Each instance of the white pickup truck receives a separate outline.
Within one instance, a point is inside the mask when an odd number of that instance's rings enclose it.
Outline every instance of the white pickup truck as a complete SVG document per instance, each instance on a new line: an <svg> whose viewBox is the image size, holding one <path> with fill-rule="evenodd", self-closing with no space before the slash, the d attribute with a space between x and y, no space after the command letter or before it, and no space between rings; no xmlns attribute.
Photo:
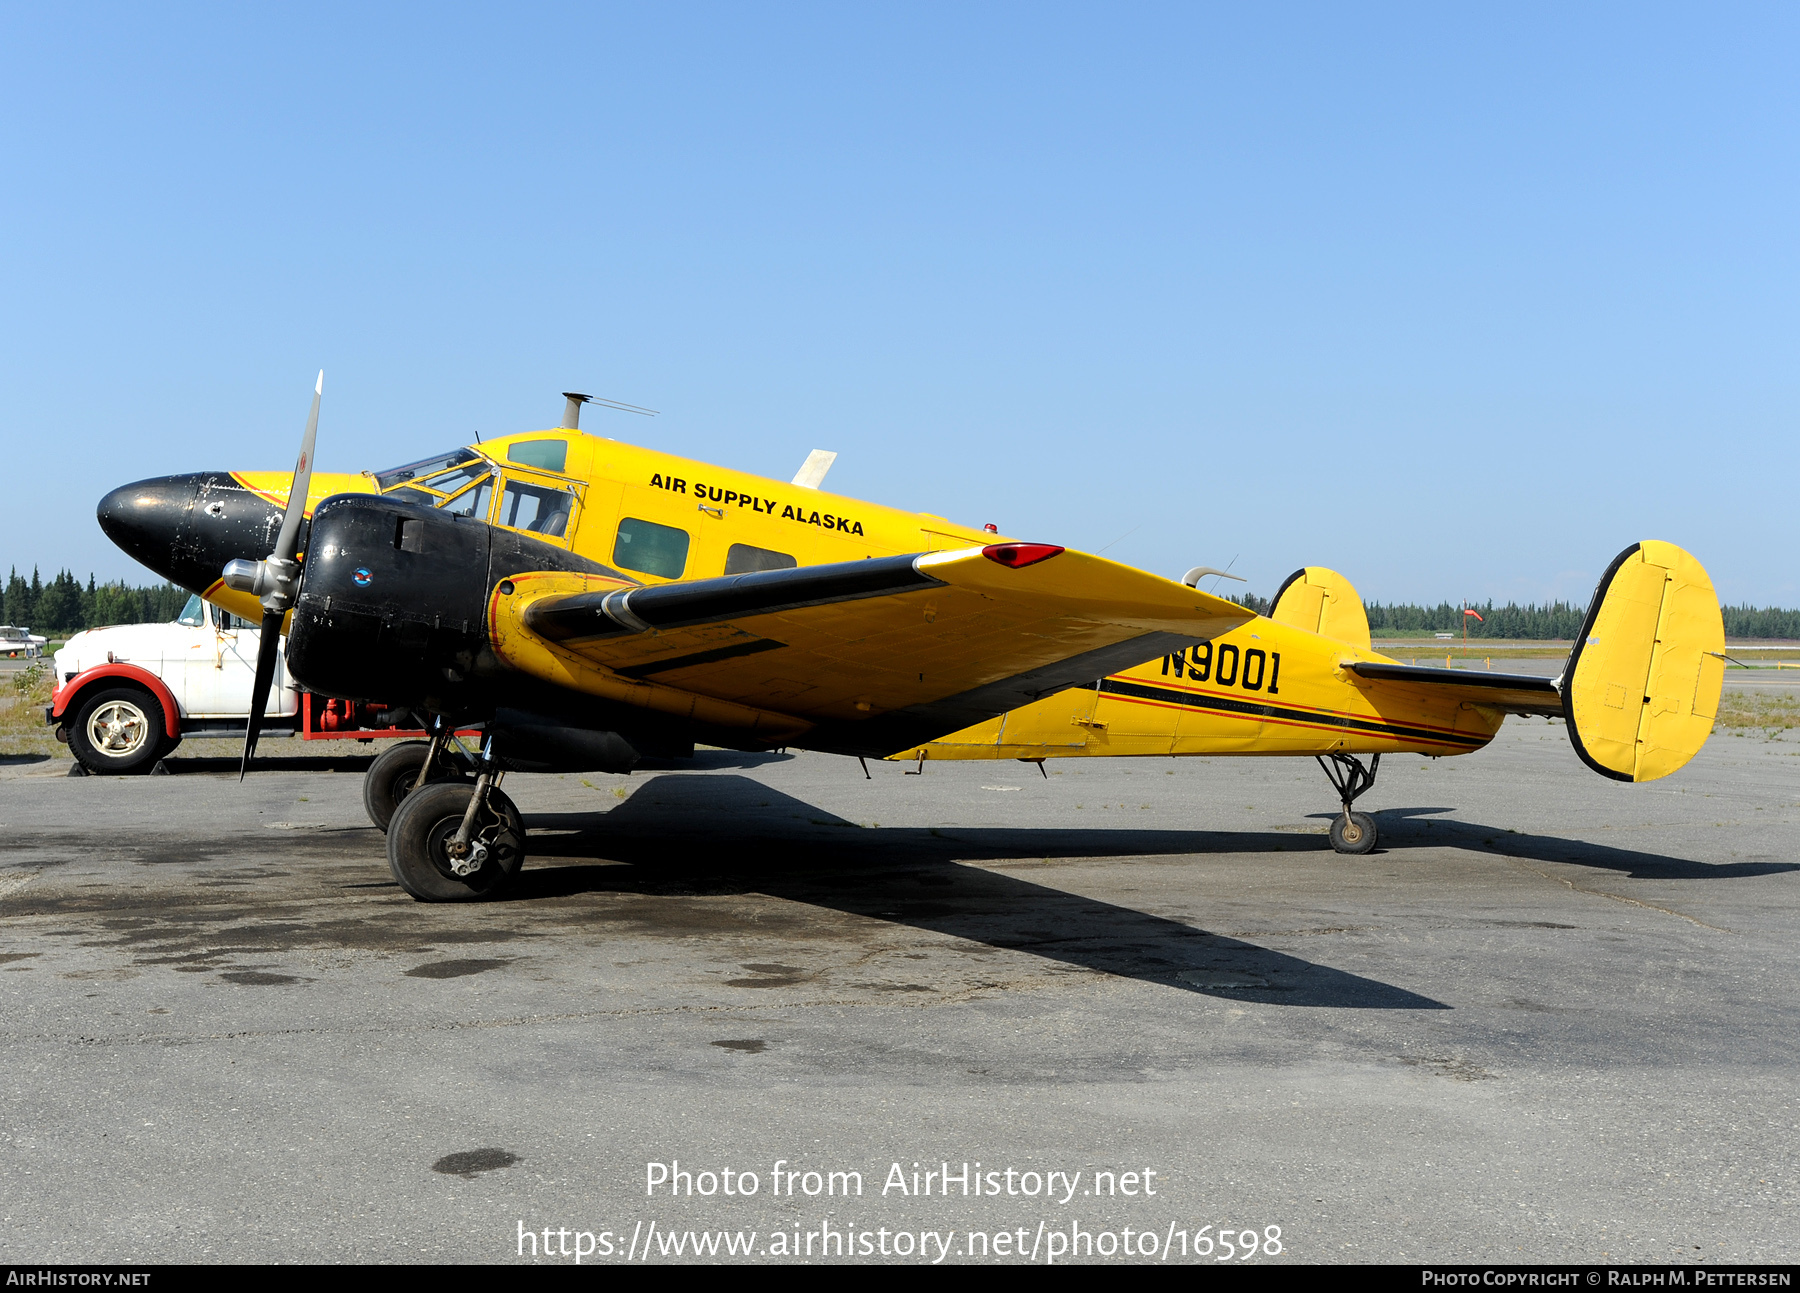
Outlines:
<svg viewBox="0 0 1800 1293"><path fill-rule="evenodd" d="M186 736L242 736L246 730L261 629L193 595L175 622L97 628L74 634L53 657L57 690L45 716L83 768L97 774L147 773ZM297 687L279 656L262 735L330 739L420 736L421 732L399 730L413 721L406 711L320 698Z"/></svg>

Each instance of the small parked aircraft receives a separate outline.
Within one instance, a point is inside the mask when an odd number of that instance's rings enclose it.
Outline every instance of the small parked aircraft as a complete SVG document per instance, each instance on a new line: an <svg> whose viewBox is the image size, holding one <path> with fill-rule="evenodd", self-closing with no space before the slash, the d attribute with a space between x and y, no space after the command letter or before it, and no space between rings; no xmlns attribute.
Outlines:
<svg viewBox="0 0 1800 1293"><path fill-rule="evenodd" d="M1633 543L1606 568L1563 674L1555 678L1408 666L1373 649L1362 603L1343 575L1307 566L1284 582L1267 617L1197 588L1204 567L1177 581L1073 550L822 492L832 455L816 451L787 483L579 432L583 394L568 394L563 427L499 437L382 472L335 476L312 472L322 373L294 472L198 472L124 485L99 504L101 526L125 551L171 580L264 625L245 760L248 768L284 627L288 673L312 690L349 701L379 701L431 716L433 739L392 749L371 767L364 793L399 884L421 901L468 900L500 893L525 859L525 827L499 783L507 770L627 770L642 758L690 755L695 742L748 750L791 747L894 760L1220 755L1317 757L1342 804L1329 829L1334 849L1359 854L1375 846L1375 822L1352 805L1374 782L1382 753L1463 754L1488 744L1507 714L1560 716L1586 765L1618 781L1649 781L1681 768L1709 736L1724 677L1722 614L1706 571L1669 542ZM452 733L481 726L479 753L464 757Z"/></svg>

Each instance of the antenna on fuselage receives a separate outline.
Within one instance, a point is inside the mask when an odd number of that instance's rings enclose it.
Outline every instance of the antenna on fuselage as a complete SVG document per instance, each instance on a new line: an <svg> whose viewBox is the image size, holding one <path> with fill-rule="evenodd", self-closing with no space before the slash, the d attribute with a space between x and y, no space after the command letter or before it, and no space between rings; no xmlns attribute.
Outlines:
<svg viewBox="0 0 1800 1293"><path fill-rule="evenodd" d="M1211 567L1201 566L1189 570L1182 578L1181 582L1191 587L1197 587L1199 580L1208 576L1216 576L1236 580L1240 582L1247 582L1246 578L1232 575L1228 571Z"/></svg>
<svg viewBox="0 0 1800 1293"><path fill-rule="evenodd" d="M581 406L586 403L594 403L600 406L647 416L656 416L659 411L627 404L600 397L596 397L581 393L563 392L565 399L565 411L560 426L569 429L579 429L579 421Z"/></svg>

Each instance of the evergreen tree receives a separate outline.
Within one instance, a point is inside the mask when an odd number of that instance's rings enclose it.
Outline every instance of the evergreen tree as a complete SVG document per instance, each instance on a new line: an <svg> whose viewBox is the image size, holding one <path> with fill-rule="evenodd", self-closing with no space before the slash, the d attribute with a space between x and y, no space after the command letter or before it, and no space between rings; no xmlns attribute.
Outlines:
<svg viewBox="0 0 1800 1293"><path fill-rule="evenodd" d="M1726 636L1733 638L1800 639L1800 611L1774 608L1758 609L1746 604L1738 607L1722 607Z"/></svg>
<svg viewBox="0 0 1800 1293"><path fill-rule="evenodd" d="M30 587L18 573L15 566L11 570L5 591L4 619L7 624L24 627L32 624L33 614Z"/></svg>
<svg viewBox="0 0 1800 1293"><path fill-rule="evenodd" d="M83 627L81 585L67 569L61 571L44 587L35 607L35 614L42 623L32 626L42 633L70 631Z"/></svg>

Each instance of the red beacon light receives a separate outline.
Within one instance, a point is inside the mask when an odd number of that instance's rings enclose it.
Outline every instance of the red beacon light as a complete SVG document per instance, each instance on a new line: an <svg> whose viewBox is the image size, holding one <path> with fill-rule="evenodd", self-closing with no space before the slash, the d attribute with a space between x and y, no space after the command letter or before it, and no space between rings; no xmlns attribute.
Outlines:
<svg viewBox="0 0 1800 1293"><path fill-rule="evenodd" d="M1064 547L1056 545L1025 543L1004 543L985 547L982 552L985 557L1009 568L1017 569L1049 559L1065 551Z"/></svg>
<svg viewBox="0 0 1800 1293"><path fill-rule="evenodd" d="M988 523L983 528L986 533L998 534L997 524L993 523Z"/></svg>

